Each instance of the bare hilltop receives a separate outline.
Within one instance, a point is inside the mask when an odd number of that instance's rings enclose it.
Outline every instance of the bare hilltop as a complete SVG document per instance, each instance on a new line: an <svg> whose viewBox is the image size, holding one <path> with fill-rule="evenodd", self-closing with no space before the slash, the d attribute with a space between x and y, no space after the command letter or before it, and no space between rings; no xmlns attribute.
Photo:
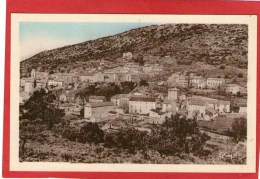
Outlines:
<svg viewBox="0 0 260 179"><path fill-rule="evenodd" d="M247 56L248 42L248 28L246 25L230 24L223 25L215 24L165 24L161 25L153 25L140 28L134 29L115 35L88 41L51 50L41 52L21 62L21 70L28 73L33 68L42 71L67 71L87 68L92 67L97 67L100 63L96 62L104 61L111 65L122 62L121 56L125 52L132 52L134 60L142 59L146 62L153 63L160 63L165 66L170 64L165 57L176 61L178 65L190 65L198 62L207 65L215 66L219 68L221 65L226 66L231 66L241 70L246 69L248 60ZM145 56L157 57L159 58L144 58Z"/></svg>

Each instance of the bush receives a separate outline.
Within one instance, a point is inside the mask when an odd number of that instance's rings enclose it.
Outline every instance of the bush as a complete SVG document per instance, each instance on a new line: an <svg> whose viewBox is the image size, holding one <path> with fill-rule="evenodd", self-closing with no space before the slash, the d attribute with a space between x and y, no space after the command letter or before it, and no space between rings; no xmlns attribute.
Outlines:
<svg viewBox="0 0 260 179"><path fill-rule="evenodd" d="M218 68L221 69L225 69L225 66L222 65Z"/></svg>
<svg viewBox="0 0 260 179"><path fill-rule="evenodd" d="M141 86L148 86L149 85L146 80L141 80L139 84Z"/></svg>
<svg viewBox="0 0 260 179"><path fill-rule="evenodd" d="M240 118L236 118L232 124L232 131L234 138L234 140L238 142L238 141L246 139L247 135L247 122L246 118L242 117Z"/></svg>
<svg viewBox="0 0 260 179"><path fill-rule="evenodd" d="M238 75L238 78L242 78L243 76L242 72L241 74L240 72Z"/></svg>
<svg viewBox="0 0 260 179"><path fill-rule="evenodd" d="M90 122L81 127L80 131L78 132L77 130L70 128L65 129L63 133L62 134L63 137L71 141L75 142L86 143L86 142L91 143L96 143L94 144L100 143L104 141L104 134L103 132L96 123L92 123Z"/></svg>
<svg viewBox="0 0 260 179"><path fill-rule="evenodd" d="M84 136L83 137L83 142L82 140L83 144L85 142L92 143L92 142L96 144L104 141L104 133L99 127L96 122L95 123L90 122L86 124L80 129L80 135Z"/></svg>

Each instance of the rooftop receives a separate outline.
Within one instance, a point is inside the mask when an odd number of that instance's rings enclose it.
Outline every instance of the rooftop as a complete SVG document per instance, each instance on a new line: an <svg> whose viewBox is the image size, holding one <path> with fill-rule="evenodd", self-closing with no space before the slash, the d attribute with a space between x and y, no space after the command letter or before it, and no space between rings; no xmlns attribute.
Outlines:
<svg viewBox="0 0 260 179"><path fill-rule="evenodd" d="M117 94L113 96L112 95L111 99L120 98L130 98L131 96L131 94Z"/></svg>
<svg viewBox="0 0 260 179"><path fill-rule="evenodd" d="M206 104L206 101L198 99L192 99L189 104L190 105L203 106L207 105Z"/></svg>
<svg viewBox="0 0 260 179"><path fill-rule="evenodd" d="M73 107L75 105L68 103L63 103L65 104L61 104L60 107Z"/></svg>
<svg viewBox="0 0 260 179"><path fill-rule="evenodd" d="M114 103L112 102L98 102L96 103L88 103L84 106L87 107L95 108L99 107L114 106Z"/></svg>
<svg viewBox="0 0 260 179"><path fill-rule="evenodd" d="M195 103L198 101L203 101L203 103L213 104L224 105L230 105L230 101L226 101L217 99L210 98L201 96L193 96L190 98L189 99L192 103L192 101L196 101Z"/></svg>
<svg viewBox="0 0 260 179"><path fill-rule="evenodd" d="M210 107L206 109L206 111L214 115L215 114L219 112L213 108Z"/></svg>
<svg viewBox="0 0 260 179"><path fill-rule="evenodd" d="M179 89L178 89L174 87L175 88L170 88L169 91L179 91Z"/></svg>
<svg viewBox="0 0 260 179"><path fill-rule="evenodd" d="M80 76L93 76L94 74L95 73L84 72L79 75Z"/></svg>
<svg viewBox="0 0 260 179"><path fill-rule="evenodd" d="M151 98L144 96L139 95L141 96L135 96L137 95L133 96L130 98L130 101L134 101L149 102L154 102L157 100L155 98Z"/></svg>
<svg viewBox="0 0 260 179"><path fill-rule="evenodd" d="M222 87L239 87L239 85L235 84L226 84L222 85Z"/></svg>
<svg viewBox="0 0 260 179"><path fill-rule="evenodd" d="M106 96L90 96L89 99L103 100L107 99L104 97Z"/></svg>
<svg viewBox="0 0 260 179"><path fill-rule="evenodd" d="M207 78L207 80L220 80L225 81L225 79L223 78Z"/></svg>

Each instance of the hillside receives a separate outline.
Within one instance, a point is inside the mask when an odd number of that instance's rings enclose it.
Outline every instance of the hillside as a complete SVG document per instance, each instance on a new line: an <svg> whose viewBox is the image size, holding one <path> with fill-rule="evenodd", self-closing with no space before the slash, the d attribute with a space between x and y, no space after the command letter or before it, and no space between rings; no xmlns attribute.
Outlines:
<svg viewBox="0 0 260 179"><path fill-rule="evenodd" d="M209 25L193 24L166 24L162 25L154 25L135 29L112 36L97 39L78 44L63 47L42 52L21 62L21 70L29 72L33 67L41 71L74 70L91 67L97 67L101 59L111 64L120 63L120 58L124 52L132 52L135 58L149 55L162 57L169 56L173 59L175 59L179 65L188 65L192 62L203 62L206 64L217 66L222 65L232 66L243 69L247 69L248 30L246 25L217 25L213 24Z"/></svg>

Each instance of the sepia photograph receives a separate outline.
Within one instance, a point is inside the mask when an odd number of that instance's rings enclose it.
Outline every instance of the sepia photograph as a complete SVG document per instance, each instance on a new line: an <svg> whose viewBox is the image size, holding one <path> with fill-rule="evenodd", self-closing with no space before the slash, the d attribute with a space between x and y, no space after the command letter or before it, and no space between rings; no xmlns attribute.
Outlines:
<svg viewBox="0 0 260 179"><path fill-rule="evenodd" d="M58 19L48 21L44 20L16 20L16 40L15 65L14 85L10 89L16 92L14 106L15 125L13 135L16 139L15 149L19 164L67 164L117 164L130 166L136 164L159 166L173 164L184 165L211 166L236 166L241 167L254 164L255 128L256 123L254 102L249 102L256 99L254 88L256 76L256 58L249 39L255 37L255 30L248 24L252 16L231 17L230 21L225 21L229 16L219 17L213 16L206 21L203 16L182 16L176 20L170 15L131 15L102 15L85 15L86 19L77 21ZM106 16L106 20L99 18Z"/></svg>

